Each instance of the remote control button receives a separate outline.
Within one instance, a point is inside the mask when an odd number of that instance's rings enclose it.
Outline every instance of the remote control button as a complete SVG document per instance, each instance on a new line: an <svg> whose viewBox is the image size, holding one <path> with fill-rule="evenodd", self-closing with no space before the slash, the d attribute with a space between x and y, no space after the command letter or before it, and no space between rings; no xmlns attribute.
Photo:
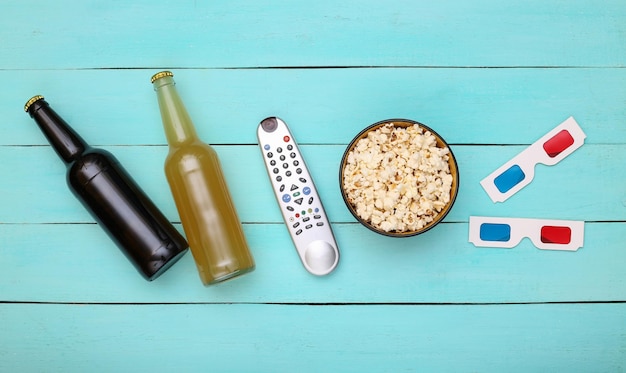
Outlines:
<svg viewBox="0 0 626 373"><path fill-rule="evenodd" d="M290 191L293 191L299 188L297 185L293 184L292 185L290 189Z"/></svg>
<svg viewBox="0 0 626 373"><path fill-rule="evenodd" d="M299 198L293 201L299 205L301 205L303 201L303 198Z"/></svg>
<svg viewBox="0 0 626 373"><path fill-rule="evenodd" d="M261 122L261 126L264 131L268 133L275 131L278 126L278 122L276 118L274 117L268 117Z"/></svg>
<svg viewBox="0 0 626 373"><path fill-rule="evenodd" d="M312 228L312 224L309 224L305 226L305 229L309 229Z"/></svg>
<svg viewBox="0 0 626 373"><path fill-rule="evenodd" d="M284 142L288 142L290 141L290 137L288 136L284 136L283 139Z"/></svg>
<svg viewBox="0 0 626 373"><path fill-rule="evenodd" d="M268 158L272 158L273 157L273 153L272 152L268 152L267 155Z"/></svg>
<svg viewBox="0 0 626 373"><path fill-rule="evenodd" d="M291 158L295 158L296 157L296 153L295 152L291 152L290 155Z"/></svg>
<svg viewBox="0 0 626 373"><path fill-rule="evenodd" d="M297 222L292 225L293 228L297 228L300 224L300 222Z"/></svg>
<svg viewBox="0 0 626 373"><path fill-rule="evenodd" d="M300 229L295 232L296 235L300 235L302 233L302 229Z"/></svg>
<svg viewBox="0 0 626 373"><path fill-rule="evenodd" d="M308 204L311 205L313 203L314 199L313 197L310 197L308 201Z"/></svg>
<svg viewBox="0 0 626 373"><path fill-rule="evenodd" d="M282 180L282 176L278 175L276 178L277 183L278 182L281 182Z"/></svg>
<svg viewBox="0 0 626 373"><path fill-rule="evenodd" d="M293 145L289 144L287 147L288 150L292 150L293 149Z"/></svg>
<svg viewBox="0 0 626 373"><path fill-rule="evenodd" d="M286 159L285 155L280 155L279 159L282 161L284 161Z"/></svg>
<svg viewBox="0 0 626 373"><path fill-rule="evenodd" d="M264 149L267 151L268 150L270 150L270 146L271 145L268 144L264 145ZM290 148L289 150L291 150Z"/></svg>
<svg viewBox="0 0 626 373"><path fill-rule="evenodd" d="M314 215L314 219L321 219L321 215Z"/></svg>
<svg viewBox="0 0 626 373"><path fill-rule="evenodd" d="M315 225L319 226L323 226L325 224L323 222L319 222Z"/></svg>
<svg viewBox="0 0 626 373"><path fill-rule="evenodd" d="M303 188L303 192L305 195L309 195L311 192L311 191L310 187L305 187Z"/></svg>
<svg viewBox="0 0 626 373"><path fill-rule="evenodd" d="M275 166L277 162L275 161L277 160L271 160L270 163L271 166Z"/></svg>
<svg viewBox="0 0 626 373"><path fill-rule="evenodd" d="M279 153L282 153L283 149L280 147L279 147L275 150Z"/></svg>
<svg viewBox="0 0 626 373"><path fill-rule="evenodd" d="M293 174L292 173L291 171L286 171L286 173L285 173L287 177L289 177Z"/></svg>
<svg viewBox="0 0 626 373"><path fill-rule="evenodd" d="M279 189L281 193L282 192L285 190L285 186L286 185L282 184Z"/></svg>
<svg viewBox="0 0 626 373"><path fill-rule="evenodd" d="M297 168L296 171L297 174L301 174L302 173L302 169L301 168Z"/></svg>
<svg viewBox="0 0 626 373"><path fill-rule="evenodd" d="M325 275L332 271L337 265L339 257L337 249L329 243L323 240L317 240L308 244L305 249L303 263L304 261L305 266L312 274L319 275Z"/></svg>
<svg viewBox="0 0 626 373"><path fill-rule="evenodd" d="M305 178L301 177L299 179L300 182L304 183L308 182L307 181Z"/></svg>
<svg viewBox="0 0 626 373"><path fill-rule="evenodd" d="M294 194L293 192L293 197L298 197L300 194L300 192L295 192Z"/></svg>
<svg viewBox="0 0 626 373"><path fill-rule="evenodd" d="M315 210L315 213L317 213L319 212L319 208L315 208L314 212Z"/></svg>
<svg viewBox="0 0 626 373"><path fill-rule="evenodd" d="M310 219L310 217L305 217L304 219L303 217L303 222L308 222Z"/></svg>
<svg viewBox="0 0 626 373"><path fill-rule="evenodd" d="M308 210L308 213L312 213L312 209L310 207Z"/></svg>
<svg viewBox="0 0 626 373"><path fill-rule="evenodd" d="M299 161L298 160L294 160L293 163L294 166L298 166L299 165Z"/></svg>
<svg viewBox="0 0 626 373"><path fill-rule="evenodd" d="M290 166L286 163L282 163L284 164L282 165L284 169L286 169Z"/></svg>
<svg viewBox="0 0 626 373"><path fill-rule="evenodd" d="M288 194L284 194L282 197L283 202L287 203L291 201L291 196Z"/></svg>
<svg viewBox="0 0 626 373"><path fill-rule="evenodd" d="M295 209L291 206L287 206L286 209L291 212L295 211L293 210Z"/></svg>
<svg viewBox="0 0 626 373"><path fill-rule="evenodd" d="M279 169L278 168L274 168L273 171L274 174L278 174L279 173Z"/></svg>
<svg viewBox="0 0 626 373"><path fill-rule="evenodd" d="M299 212L298 214L297 212L295 215L296 218L299 218L300 216Z"/></svg>

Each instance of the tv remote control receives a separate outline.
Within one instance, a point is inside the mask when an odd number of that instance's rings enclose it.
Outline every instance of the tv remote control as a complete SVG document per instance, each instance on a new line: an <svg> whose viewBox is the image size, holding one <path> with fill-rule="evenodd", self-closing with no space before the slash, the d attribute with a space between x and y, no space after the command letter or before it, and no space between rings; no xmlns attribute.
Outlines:
<svg viewBox="0 0 626 373"><path fill-rule="evenodd" d="M331 272L336 268L339 258L339 251L330 224L315 186L297 145L285 122L276 117L269 117L260 122L257 131L258 140L269 178L284 220L302 263L307 271L318 276L325 275Z"/></svg>

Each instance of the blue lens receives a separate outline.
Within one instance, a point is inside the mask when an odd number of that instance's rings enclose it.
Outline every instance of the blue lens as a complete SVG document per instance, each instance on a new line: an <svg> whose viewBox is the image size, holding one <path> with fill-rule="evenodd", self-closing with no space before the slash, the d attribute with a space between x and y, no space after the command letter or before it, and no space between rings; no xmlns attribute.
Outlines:
<svg viewBox="0 0 626 373"><path fill-rule="evenodd" d="M494 179L494 183L499 191L502 193L506 193L508 191L524 179L525 175L521 168L517 165L514 165L508 169Z"/></svg>
<svg viewBox="0 0 626 373"><path fill-rule="evenodd" d="M480 239L483 241L494 241L505 242L510 240L511 227L507 224L482 223L480 227Z"/></svg>

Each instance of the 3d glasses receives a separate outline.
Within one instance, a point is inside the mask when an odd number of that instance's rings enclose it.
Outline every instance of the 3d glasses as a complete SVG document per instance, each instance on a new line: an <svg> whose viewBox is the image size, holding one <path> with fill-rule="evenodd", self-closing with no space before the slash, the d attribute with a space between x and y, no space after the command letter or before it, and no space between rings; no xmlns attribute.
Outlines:
<svg viewBox="0 0 626 373"><path fill-rule="evenodd" d="M534 176L534 166L539 163L551 166L559 162L583 145L586 136L573 117L570 117L492 173L480 182L482 186L493 202L503 202L531 182Z"/></svg>
<svg viewBox="0 0 626 373"><path fill-rule="evenodd" d="M511 218L489 217L470 216L469 223L469 241L476 246L485 247L510 248L517 246L524 237L528 237L537 248L547 250L556 250L575 251L583 246L584 236L584 221Z"/></svg>

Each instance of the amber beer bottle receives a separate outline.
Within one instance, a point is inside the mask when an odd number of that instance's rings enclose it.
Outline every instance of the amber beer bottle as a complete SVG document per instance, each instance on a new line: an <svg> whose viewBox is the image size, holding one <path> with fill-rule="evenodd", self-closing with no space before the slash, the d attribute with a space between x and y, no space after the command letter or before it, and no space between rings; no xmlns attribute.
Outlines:
<svg viewBox="0 0 626 373"><path fill-rule="evenodd" d="M187 251L188 245L184 238L159 210L119 163L112 154L104 150L90 147L49 105L42 96L35 96L26 103L24 109L36 122L60 158L65 162L67 169L67 182L72 192L145 278L150 281L161 275Z"/></svg>
<svg viewBox="0 0 626 373"><path fill-rule="evenodd" d="M201 280L205 286L217 283L254 270L255 264L247 244L244 233L226 184L217 154L214 149L199 140L192 122L177 92L172 72L164 71L154 75L151 81L156 92L169 149L169 153L165 161L165 173L183 225Z"/></svg>

